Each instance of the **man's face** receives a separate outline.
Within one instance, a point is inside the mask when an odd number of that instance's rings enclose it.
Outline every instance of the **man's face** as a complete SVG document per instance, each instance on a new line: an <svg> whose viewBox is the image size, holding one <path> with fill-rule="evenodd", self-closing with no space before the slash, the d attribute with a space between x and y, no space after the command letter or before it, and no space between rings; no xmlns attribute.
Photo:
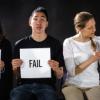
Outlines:
<svg viewBox="0 0 100 100"><path fill-rule="evenodd" d="M34 33L39 33L37 34L45 33L45 31L48 25L48 22L44 13L42 12L37 12L33 13L33 14L30 19L29 22L30 26L31 26L33 34Z"/></svg>

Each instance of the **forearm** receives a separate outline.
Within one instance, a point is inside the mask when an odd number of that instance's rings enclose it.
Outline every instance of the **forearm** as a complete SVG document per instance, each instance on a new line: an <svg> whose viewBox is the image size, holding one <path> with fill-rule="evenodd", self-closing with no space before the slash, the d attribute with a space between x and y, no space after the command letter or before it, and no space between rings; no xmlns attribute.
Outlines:
<svg viewBox="0 0 100 100"><path fill-rule="evenodd" d="M0 71L2 71L4 69L5 65L4 61L0 60Z"/></svg>
<svg viewBox="0 0 100 100"><path fill-rule="evenodd" d="M90 58L79 65L77 65L75 69L75 73L76 75L81 73L82 72L87 68L90 66L88 65L90 65L98 59L94 56L91 56Z"/></svg>
<svg viewBox="0 0 100 100"><path fill-rule="evenodd" d="M58 79L62 78L64 74L63 69L63 67L58 67L56 71L55 69L55 74Z"/></svg>

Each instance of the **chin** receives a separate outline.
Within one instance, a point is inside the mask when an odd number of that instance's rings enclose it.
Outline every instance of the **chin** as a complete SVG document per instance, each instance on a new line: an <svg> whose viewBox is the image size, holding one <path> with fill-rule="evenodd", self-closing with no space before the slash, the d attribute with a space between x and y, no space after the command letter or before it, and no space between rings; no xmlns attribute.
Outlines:
<svg viewBox="0 0 100 100"><path fill-rule="evenodd" d="M35 32L38 34L41 34L41 32L39 31Z"/></svg>

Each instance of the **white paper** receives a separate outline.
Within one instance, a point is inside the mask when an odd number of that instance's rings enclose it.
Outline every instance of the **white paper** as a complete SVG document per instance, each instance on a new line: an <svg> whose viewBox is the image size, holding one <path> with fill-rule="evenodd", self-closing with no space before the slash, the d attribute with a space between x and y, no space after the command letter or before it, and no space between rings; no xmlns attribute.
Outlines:
<svg viewBox="0 0 100 100"><path fill-rule="evenodd" d="M51 76L51 69L48 63L48 60L52 59L50 57L50 48L29 48L27 49L20 49L20 59L24 60L23 61L23 63L21 67L21 78L50 78Z"/></svg>

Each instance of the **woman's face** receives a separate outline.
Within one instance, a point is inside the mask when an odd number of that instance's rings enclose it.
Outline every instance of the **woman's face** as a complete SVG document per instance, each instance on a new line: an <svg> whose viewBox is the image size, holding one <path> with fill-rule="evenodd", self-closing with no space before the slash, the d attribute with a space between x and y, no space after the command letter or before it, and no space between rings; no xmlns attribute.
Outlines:
<svg viewBox="0 0 100 100"><path fill-rule="evenodd" d="M94 19L90 19L86 24L84 28L80 30L80 34L81 33L83 37L88 38L93 37L95 34L96 29L95 24L95 20Z"/></svg>

